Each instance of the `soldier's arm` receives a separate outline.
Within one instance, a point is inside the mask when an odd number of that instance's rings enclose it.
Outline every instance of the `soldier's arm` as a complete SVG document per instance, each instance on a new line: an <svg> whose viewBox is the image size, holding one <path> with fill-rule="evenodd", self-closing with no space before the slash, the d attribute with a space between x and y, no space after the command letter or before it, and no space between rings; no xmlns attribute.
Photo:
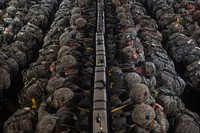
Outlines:
<svg viewBox="0 0 200 133"><path fill-rule="evenodd" d="M38 110L38 119L39 121L45 116L49 114L51 114L47 112L46 107L47 106L46 102L42 102L40 105L40 106Z"/></svg>
<svg viewBox="0 0 200 133"><path fill-rule="evenodd" d="M163 131L163 129L161 125L155 120L154 120L150 123L150 127L151 131L155 132L156 133L168 133L165 131Z"/></svg>
<svg viewBox="0 0 200 133"><path fill-rule="evenodd" d="M161 131L165 133L166 132L167 132L169 128L169 124L167 119L166 118L164 113L163 110L162 106L156 103L155 104L155 108L154 109L156 113L156 121L158 125L154 126L156 127L155 130Z"/></svg>

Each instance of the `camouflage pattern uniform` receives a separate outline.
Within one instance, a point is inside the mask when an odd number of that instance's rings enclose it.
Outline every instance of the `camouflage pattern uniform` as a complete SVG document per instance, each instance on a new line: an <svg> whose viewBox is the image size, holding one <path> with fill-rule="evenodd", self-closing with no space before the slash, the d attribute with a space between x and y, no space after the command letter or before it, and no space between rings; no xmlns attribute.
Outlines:
<svg viewBox="0 0 200 133"><path fill-rule="evenodd" d="M76 118L75 114L71 112L68 106L69 106L69 102L73 97L74 95L72 91L68 88L60 88L54 92L53 99L51 97L46 100L53 105L54 105L54 107L58 108L58 110L55 114L51 114L47 112L46 108L47 104L44 102L41 104L38 110L38 116L39 122L37 127L38 133L61 132L74 130L73 126L76 119Z"/></svg>
<svg viewBox="0 0 200 133"><path fill-rule="evenodd" d="M142 132L140 133L154 132L156 133L167 132L168 128L169 128L169 124L167 120L164 116L162 112L161 113L159 109L155 109L150 106L147 104L139 104L135 106L135 108L132 113L132 117L133 121L135 124L132 128L134 128L130 130L136 130L133 132ZM164 118L166 119L163 119ZM163 125L164 124L166 125Z"/></svg>
<svg viewBox="0 0 200 133"><path fill-rule="evenodd" d="M19 109L12 115L12 116L8 118L6 122L4 124L4 128L3 126L4 132L5 133L13 133L20 132L33 133L35 131L37 122L37 111L34 109L32 109L28 107L23 107L25 108Z"/></svg>

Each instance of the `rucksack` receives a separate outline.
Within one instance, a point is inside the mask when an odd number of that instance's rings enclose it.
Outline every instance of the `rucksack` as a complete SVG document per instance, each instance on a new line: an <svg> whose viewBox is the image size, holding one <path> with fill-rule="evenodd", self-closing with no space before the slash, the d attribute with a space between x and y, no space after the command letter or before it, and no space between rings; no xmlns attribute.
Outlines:
<svg viewBox="0 0 200 133"><path fill-rule="evenodd" d="M52 43L58 45L59 43L59 39L62 34L63 34L64 30L64 28L60 27L53 27L53 28L49 30L49 31L45 37L44 39L44 43L42 47L44 48L50 45L52 45Z"/></svg>
<svg viewBox="0 0 200 133"><path fill-rule="evenodd" d="M200 69L199 60L195 61L197 62L194 62L186 67L186 72L185 70L184 76L188 83L199 93L200 93L200 83L199 85L200 81Z"/></svg>
<svg viewBox="0 0 200 133"><path fill-rule="evenodd" d="M65 109L64 111L63 109L61 113L51 114L47 114L46 116L42 117L41 121L39 122L37 127L38 131L38 133L55 133L64 131L62 130L73 131L71 132L76 133L77 129L75 127L74 129L75 122L77 119L77 117L72 111L68 110Z"/></svg>
<svg viewBox="0 0 200 133"><path fill-rule="evenodd" d="M50 45L44 48L39 50L39 56L38 60L39 60L43 61L41 60L46 61L50 63L51 63L57 59L57 54L60 47L58 46L60 45L56 45L52 44L53 45Z"/></svg>
<svg viewBox="0 0 200 133"><path fill-rule="evenodd" d="M42 96L46 93L45 90L48 79L36 79L34 78L30 80L31 81L26 82L22 90L20 90L20 92L18 94L19 103L22 105L20 106L31 105L31 101L34 97L35 100L42 101L39 99L42 99Z"/></svg>
<svg viewBox="0 0 200 133"><path fill-rule="evenodd" d="M165 111L166 115L169 115L180 109L184 109L185 107L185 106L181 99L177 96L169 96L165 94L159 94L156 98L156 100L159 104L163 106L164 110L164 113Z"/></svg>
<svg viewBox="0 0 200 133"><path fill-rule="evenodd" d="M26 15L24 21L25 19L26 24L28 22L30 22L39 27L43 29L45 29L48 23L48 20L49 14L42 9L41 6L42 5L37 5L39 4L32 6L29 10L28 14Z"/></svg>
<svg viewBox="0 0 200 133"><path fill-rule="evenodd" d="M12 76L16 76L18 74L19 70L19 66L17 62L12 58L10 57L9 59L9 57L6 53L8 52L5 52L5 53L1 51L0 56L0 66L1 68L6 70L11 76L12 78Z"/></svg>
<svg viewBox="0 0 200 133"><path fill-rule="evenodd" d="M13 47L10 45L8 45L4 47L3 46L2 51L7 51L10 58L11 57L12 58L18 63L19 67L19 68L23 68L27 63L27 58L26 54L22 51L20 51L17 47Z"/></svg>
<svg viewBox="0 0 200 133"><path fill-rule="evenodd" d="M19 109L9 118L8 119L4 124L3 130L4 128L4 133L16 132L25 133L33 133L35 130L37 122L37 114L36 110L31 109L27 107L21 109Z"/></svg>
<svg viewBox="0 0 200 133"><path fill-rule="evenodd" d="M170 86L176 94L177 95L179 96L182 95L183 92L186 84L184 80L176 73L176 71L169 67L165 67L165 68L158 70L157 73L156 80L157 78L156 82L157 80L157 86L160 87L166 85Z"/></svg>
<svg viewBox="0 0 200 133"><path fill-rule="evenodd" d="M138 23L139 23L141 27L147 27L151 28L158 29L158 25L157 25L156 21L149 16L145 17L144 16L140 19L139 19Z"/></svg>
<svg viewBox="0 0 200 133"><path fill-rule="evenodd" d="M154 39L159 42L163 41L162 40L162 34L158 31L155 29L149 28L145 27L147 28L140 29L138 33L138 35L141 39L142 37L142 40L147 41L153 39Z"/></svg>
<svg viewBox="0 0 200 133"><path fill-rule="evenodd" d="M172 120L173 118L174 133L199 133L200 131L200 119L198 115L198 114L195 113L187 109L181 109L174 114Z"/></svg>
<svg viewBox="0 0 200 133"><path fill-rule="evenodd" d="M175 38L173 39L169 39L172 40L166 43L166 44L168 48L169 56L171 56L173 58L176 63L181 63L183 62L183 58L195 47L197 46L196 42L192 39L182 35L183 34L177 34L179 35Z"/></svg>
<svg viewBox="0 0 200 133"><path fill-rule="evenodd" d="M154 47L150 47L146 52L145 54L146 60L150 61L154 63L158 71L159 70L163 68L168 67L169 67L173 69L174 70L175 70L175 66L174 63L169 57L167 53L164 49Z"/></svg>
<svg viewBox="0 0 200 133"><path fill-rule="evenodd" d="M199 59L200 59L200 48L199 47L195 47L189 52L188 53L183 59L183 61L186 66L191 64Z"/></svg>
<svg viewBox="0 0 200 133"><path fill-rule="evenodd" d="M35 62L30 65L30 68L22 71L23 79L24 82L26 82L32 79L33 78L39 79L42 78L48 78L52 75L51 74L49 70L50 63L46 62L47 61L43 61L41 62Z"/></svg>
<svg viewBox="0 0 200 133"><path fill-rule="evenodd" d="M110 67L109 71L110 85L110 87L109 85L112 94L113 94L117 93L123 89L124 80L123 73L120 67Z"/></svg>

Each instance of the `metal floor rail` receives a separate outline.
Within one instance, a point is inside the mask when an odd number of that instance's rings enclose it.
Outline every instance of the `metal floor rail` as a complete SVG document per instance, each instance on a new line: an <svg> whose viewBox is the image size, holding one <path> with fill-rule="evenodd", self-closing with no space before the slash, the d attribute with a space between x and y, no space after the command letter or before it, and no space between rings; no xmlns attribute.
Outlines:
<svg viewBox="0 0 200 133"><path fill-rule="evenodd" d="M106 75L107 68L105 42L105 5L104 0L98 0L97 3L97 25L95 42L96 48L96 56L95 54L96 59L95 70L94 83L93 102L92 122L92 133L108 133L109 131L108 113L106 112L108 111L107 104L107 79Z"/></svg>

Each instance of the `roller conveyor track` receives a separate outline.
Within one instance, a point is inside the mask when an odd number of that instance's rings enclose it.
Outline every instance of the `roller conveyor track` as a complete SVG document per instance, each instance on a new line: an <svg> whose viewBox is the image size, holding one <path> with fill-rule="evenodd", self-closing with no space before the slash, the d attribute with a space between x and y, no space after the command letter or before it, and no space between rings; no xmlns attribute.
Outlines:
<svg viewBox="0 0 200 133"><path fill-rule="evenodd" d="M107 65L106 58L105 39L105 5L104 0L99 0L97 3L97 25L96 32L95 45L96 49L95 54L96 59L95 70L94 84L93 101L93 108L92 125L93 133L105 133L109 132L109 128L108 113L108 108L107 104L108 100L107 95Z"/></svg>

